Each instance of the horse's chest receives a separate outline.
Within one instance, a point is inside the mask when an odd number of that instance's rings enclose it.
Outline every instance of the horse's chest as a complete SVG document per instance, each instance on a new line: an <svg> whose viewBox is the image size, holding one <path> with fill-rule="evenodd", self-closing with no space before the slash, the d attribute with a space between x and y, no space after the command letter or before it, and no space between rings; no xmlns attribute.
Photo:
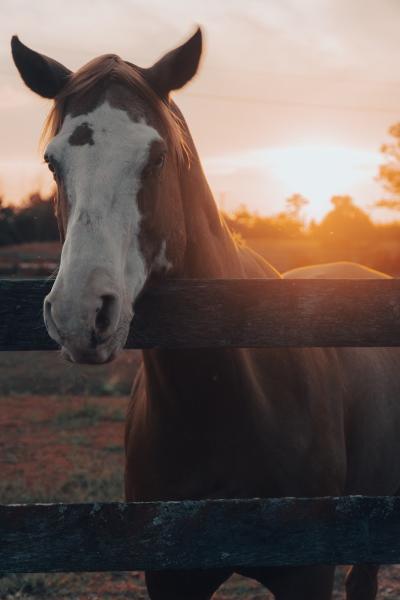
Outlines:
<svg viewBox="0 0 400 600"><path fill-rule="evenodd" d="M290 432L278 426L268 418L268 412L249 408L246 413L236 415L234 410L218 418L193 414L150 420L148 415L139 413L130 425L131 430L127 450L127 477L134 499L275 496L314 493L316 486L327 493L331 493L329 487L339 471L337 456L327 444L326 439L316 438L311 431Z"/></svg>

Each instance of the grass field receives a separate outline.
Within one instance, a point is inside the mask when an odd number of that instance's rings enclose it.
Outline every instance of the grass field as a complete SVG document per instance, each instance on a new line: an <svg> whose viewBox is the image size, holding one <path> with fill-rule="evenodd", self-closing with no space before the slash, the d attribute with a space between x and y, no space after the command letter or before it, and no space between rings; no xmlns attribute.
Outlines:
<svg viewBox="0 0 400 600"><path fill-rule="evenodd" d="M2 432L0 440L0 503L53 502L123 501L123 472L124 464L123 441L124 418L128 400L126 396L51 396L23 394L17 395L0 396L0 428ZM0 596L1 600L35 600L39 599L60 600L100 600L147 599L142 573L136 573L0 575ZM237 577L228 583L217 597L221 600L231 598L265 598L265 592L253 582Z"/></svg>
<svg viewBox="0 0 400 600"><path fill-rule="evenodd" d="M311 264L343 260L348 260L362 263L395 276L400 276L400 242L396 239L381 240L377 243L365 244L351 248L344 246L335 247L325 246L313 239L269 239L265 237L247 239L247 244L272 264L278 271L283 272L290 269ZM46 276L46 268L50 268L47 274L54 270L54 265L58 263L60 252L60 244L55 242L47 243L32 243L0 247L0 275L7 276L9 271L14 272L15 276L35 276L35 268L37 268L36 276Z"/></svg>

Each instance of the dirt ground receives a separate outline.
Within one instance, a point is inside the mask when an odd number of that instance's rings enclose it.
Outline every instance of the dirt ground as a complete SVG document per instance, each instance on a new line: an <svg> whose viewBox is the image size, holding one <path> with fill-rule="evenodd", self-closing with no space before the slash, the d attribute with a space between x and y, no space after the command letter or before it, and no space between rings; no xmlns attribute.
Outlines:
<svg viewBox="0 0 400 600"><path fill-rule="evenodd" d="M24 393L12 394L0 396L0 503L57 501L68 502L93 501L123 501L123 436L124 420L128 396L29 395ZM142 573L114 573L99 574L70 574L0 575L0 600L126 600L145 600L147 596ZM215 600L265 600L273 598L262 587L250 580L234 576L215 594ZM387 600L400 599L400 567L385 567L381 573L379 598ZM343 568L337 572L334 600L343 600Z"/></svg>

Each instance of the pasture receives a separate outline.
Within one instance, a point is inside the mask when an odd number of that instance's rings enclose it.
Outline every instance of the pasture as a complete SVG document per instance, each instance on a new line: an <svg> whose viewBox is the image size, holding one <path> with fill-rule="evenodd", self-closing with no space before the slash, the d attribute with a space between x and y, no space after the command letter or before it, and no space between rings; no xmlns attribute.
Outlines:
<svg viewBox="0 0 400 600"><path fill-rule="evenodd" d="M373 244L369 242L351 252L338 247L328 248L322 243L315 240L298 238L290 239L269 239L265 237L253 237L245 240L246 244L266 259L280 272L311 264L348 260L368 265L374 268L388 273L394 276L399 276L400 252L400 243L398 239L381 240ZM0 277L20 277L25 278L51 275L59 261L61 247L58 242L39 242L0 247Z"/></svg>
<svg viewBox="0 0 400 600"><path fill-rule="evenodd" d="M125 412L128 398L119 391L128 389L138 364L138 351L127 351L113 365L94 368L78 366L69 367L53 352L2 353L0 364L0 426L3 432L0 442L0 503L123 501L123 436ZM35 600L39 599L60 600L121 600L126 599L143 600L148 598L142 573L87 573L83 574L41 574L0 576L0 600ZM265 591L254 582L235 576L217 595L218 600L240 598L265 598ZM61 372L67 370L66 388L59 390Z"/></svg>

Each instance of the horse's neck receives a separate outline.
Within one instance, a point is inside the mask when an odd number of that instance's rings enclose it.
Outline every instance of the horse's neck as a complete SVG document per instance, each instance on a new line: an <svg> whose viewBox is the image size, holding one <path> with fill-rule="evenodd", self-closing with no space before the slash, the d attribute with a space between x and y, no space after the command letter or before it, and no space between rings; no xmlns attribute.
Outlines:
<svg viewBox="0 0 400 600"><path fill-rule="evenodd" d="M186 132L191 158L191 166L183 171L180 178L181 198L185 222L186 238L186 250L181 272L175 273L175 277L188 278L238 278L255 277L280 278L279 273L260 256L247 247L238 246L218 209L203 171L196 149L188 131Z"/></svg>
<svg viewBox="0 0 400 600"><path fill-rule="evenodd" d="M182 271L176 276L184 278L228 278L243 277L244 274L237 246L219 211L202 168L196 148L182 116L178 109L174 107L183 123L186 129L186 138L190 155L190 166L182 170L180 179L181 195L186 231L186 251Z"/></svg>
<svg viewBox="0 0 400 600"><path fill-rule="evenodd" d="M235 386L233 380L252 383L257 387L257 378L250 352L245 349L216 349L205 350L147 350L143 352L145 369L148 381L147 390L149 400L160 404L167 410L183 400L187 405L193 402L196 410L200 410L208 404L214 404L221 395L219 385L223 380L225 388ZM191 157L191 166L181 174L181 193L187 238L186 253L181 270L173 275L178 278L245 278L247 267L229 230L221 217L201 166L199 158L189 132L187 133ZM243 401L249 405L250 398L245 395L235 394L238 403ZM228 401L233 402L233 396L230 392ZM266 271L265 276L276 276L270 274Z"/></svg>

